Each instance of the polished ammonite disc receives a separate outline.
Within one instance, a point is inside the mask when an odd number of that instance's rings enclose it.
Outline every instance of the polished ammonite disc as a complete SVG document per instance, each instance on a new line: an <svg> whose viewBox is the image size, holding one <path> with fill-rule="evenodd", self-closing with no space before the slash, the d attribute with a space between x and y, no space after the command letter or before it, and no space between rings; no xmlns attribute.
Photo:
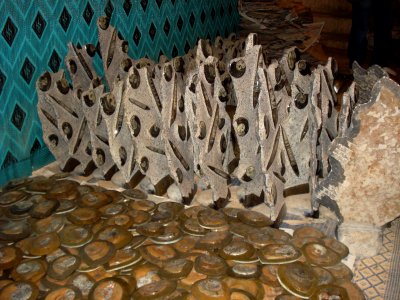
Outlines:
<svg viewBox="0 0 400 300"><path fill-rule="evenodd" d="M257 228L255 228L249 225L241 223L242 222L231 222L230 225L230 232L235 235L240 237L244 237L247 238L252 232L257 231Z"/></svg>
<svg viewBox="0 0 400 300"><path fill-rule="evenodd" d="M126 189L128 190L124 190L122 193L123 196L129 199L134 199L132 200L139 199L147 199L147 197L148 197L146 193L140 190L136 189Z"/></svg>
<svg viewBox="0 0 400 300"><path fill-rule="evenodd" d="M80 207L67 214L67 219L72 223L76 225L87 225L96 223L100 218L100 214L98 210L91 208L84 207Z"/></svg>
<svg viewBox="0 0 400 300"><path fill-rule="evenodd" d="M158 244L171 244L176 242L182 238L182 232L179 228L177 224L175 223L176 224L171 224L164 227L164 229L163 233L155 237L151 237L150 240L155 243Z"/></svg>
<svg viewBox="0 0 400 300"><path fill-rule="evenodd" d="M273 264L271 265L263 265L261 269L261 273L260 278L261 282L275 288L280 286L278 278L278 273L277 275L279 265Z"/></svg>
<svg viewBox="0 0 400 300"><path fill-rule="evenodd" d="M95 282L95 280L89 275L85 273L76 273L68 280L68 284L72 285L80 290L81 293L83 297L87 297Z"/></svg>
<svg viewBox="0 0 400 300"><path fill-rule="evenodd" d="M118 270L129 267L139 262L142 258L142 257L139 250L132 248L128 248L126 249L120 249L116 251L114 255L105 266L106 270L109 271L113 271Z"/></svg>
<svg viewBox="0 0 400 300"><path fill-rule="evenodd" d="M130 243L123 248L126 249L124 248L128 249L133 248L133 249L137 248L143 244L147 239L147 237L145 236L139 235L136 235L132 236L132 239Z"/></svg>
<svg viewBox="0 0 400 300"><path fill-rule="evenodd" d="M275 241L272 237L271 234L265 231L257 230L252 230L246 237L248 242L252 244L254 247L259 249L273 243L275 243Z"/></svg>
<svg viewBox="0 0 400 300"><path fill-rule="evenodd" d="M218 277L226 274L228 267L228 266L224 259L216 255L209 255L205 254L207 255L199 255L195 260L194 267L197 272L209 276Z"/></svg>
<svg viewBox="0 0 400 300"><path fill-rule="evenodd" d="M51 215L60 205L59 201L51 199L47 199L43 198L44 199L35 199L36 201L35 205L32 207L29 213L31 217L41 219L41 218L45 218Z"/></svg>
<svg viewBox="0 0 400 300"><path fill-rule="evenodd" d="M31 231L31 229L28 223L24 221L23 221L22 221L0 220L0 239L1 239L5 241L17 241L25 238L30 235Z"/></svg>
<svg viewBox="0 0 400 300"><path fill-rule="evenodd" d="M255 253L255 248L250 244L239 238L233 238L231 242L227 245L220 249L219 254L221 257L227 260L246 261L248 261L252 259Z"/></svg>
<svg viewBox="0 0 400 300"><path fill-rule="evenodd" d="M149 237L155 237L161 235L164 231L164 227L162 224L155 222L149 222L142 225L136 227L136 232L144 236Z"/></svg>
<svg viewBox="0 0 400 300"><path fill-rule="evenodd" d="M30 209L32 208L35 203L30 197L27 198L19 201L15 203L8 207L9 212L14 215L28 216L29 214Z"/></svg>
<svg viewBox="0 0 400 300"><path fill-rule="evenodd" d="M238 212L238 219L242 222L248 225L256 227L263 227L272 225L273 223L270 218L269 218L265 215L259 212L255 211L245 210L241 210L243 211Z"/></svg>
<svg viewBox="0 0 400 300"><path fill-rule="evenodd" d="M0 193L0 207L6 207L11 205L19 201L26 199L29 195L29 194L23 191L17 190L13 191L11 191Z"/></svg>
<svg viewBox="0 0 400 300"><path fill-rule="evenodd" d="M66 247L71 247L73 248L82 246L86 244L91 240L93 236L91 230L87 228L80 226L69 224L64 227L59 233L61 244Z"/></svg>
<svg viewBox="0 0 400 300"><path fill-rule="evenodd" d="M323 240L319 238L311 237L306 237L304 238L293 238L291 241L292 244L298 248L302 248L305 244L310 243L318 243L323 244Z"/></svg>
<svg viewBox="0 0 400 300"><path fill-rule="evenodd" d="M92 192L87 194L86 194L81 197L77 200L77 204L82 207L97 208L99 208L106 205L111 203L112 202L112 198L107 195L106 193L98 192Z"/></svg>
<svg viewBox="0 0 400 300"><path fill-rule="evenodd" d="M173 244L172 245L176 251L177 250L180 254L186 254L193 250L195 248L196 242L197 242L199 238L194 236L186 235L187 236L183 236L180 240Z"/></svg>
<svg viewBox="0 0 400 300"><path fill-rule="evenodd" d="M163 210L159 211L155 210L152 215L151 217L151 221L156 222L163 224L168 224L174 221L176 217L175 213L173 211L169 211Z"/></svg>
<svg viewBox="0 0 400 300"><path fill-rule="evenodd" d="M200 225L201 226L208 229L213 229L221 227L225 227L227 225L227 221L225 215L221 212L211 209L206 209L199 212L198 211L197 218Z"/></svg>
<svg viewBox="0 0 400 300"><path fill-rule="evenodd" d="M36 233L40 234L44 233L57 232L61 231L65 224L65 218L61 215L53 215L46 218L37 220L37 221L32 224L32 228Z"/></svg>
<svg viewBox="0 0 400 300"><path fill-rule="evenodd" d="M82 299L82 295L81 291L77 288L71 285L66 285L68 286L60 287L49 292L44 299L47 300L58 300L62 299L75 300L80 300Z"/></svg>
<svg viewBox="0 0 400 300"><path fill-rule="evenodd" d="M58 280L64 280L76 270L77 270L81 263L81 259L77 256L71 255L65 255L57 258L49 264L47 275L51 277Z"/></svg>
<svg viewBox="0 0 400 300"><path fill-rule="evenodd" d="M0 299L7 299L30 300L36 300L39 294L39 290L37 286L32 283L28 281L16 281L18 282L13 282L7 285L0 290Z"/></svg>
<svg viewBox="0 0 400 300"><path fill-rule="evenodd" d="M292 294L301 298L309 298L315 291L317 286L318 280L316 275L313 271L311 267L307 264L299 262L294 262L289 264L283 264L278 267L278 279L284 289L288 291Z"/></svg>
<svg viewBox="0 0 400 300"><path fill-rule="evenodd" d="M45 193L49 191L54 187L56 180L48 178L42 177L36 177L30 183L26 185L26 190L32 193Z"/></svg>
<svg viewBox="0 0 400 300"><path fill-rule="evenodd" d="M146 245L148 246L143 246L139 249L143 257L144 258L149 262L154 264L160 267L163 266L164 263L177 257L177 253L176 251L172 246L168 245Z"/></svg>
<svg viewBox="0 0 400 300"><path fill-rule="evenodd" d="M136 227L137 226L142 225L150 221L151 217L150 213L144 211L136 210L130 210L126 213L133 218L133 223L132 227Z"/></svg>
<svg viewBox="0 0 400 300"><path fill-rule="evenodd" d="M227 272L230 276L238 278L246 278L244 279L253 278L258 278L261 274L260 270L260 266L256 263L235 263L233 266L229 267L228 272Z"/></svg>
<svg viewBox="0 0 400 300"><path fill-rule="evenodd" d="M227 285L231 292L233 290L238 290L243 291L252 296L252 297L257 300L261 300L265 298L264 297L265 293L264 288L261 282L257 280L245 279L234 278L230 277L227 277L222 280L227 284Z"/></svg>
<svg viewBox="0 0 400 300"><path fill-rule="evenodd" d="M293 237L296 238L307 238L311 237L315 238L319 238L321 239L325 237L325 234L321 231L313 227L309 226L304 226L306 227L301 227L296 229L293 233Z"/></svg>
<svg viewBox="0 0 400 300"><path fill-rule="evenodd" d="M302 247L302 251L308 262L314 265L323 266L323 267L336 265L336 264L340 262L341 259L337 253L326 247L322 244L318 243L307 243Z"/></svg>
<svg viewBox="0 0 400 300"><path fill-rule="evenodd" d="M105 278L101 280L96 282L90 291L88 299L91 300L103 299L112 300L130 300L129 286L127 282L120 278L113 277L111 278Z"/></svg>
<svg viewBox="0 0 400 300"><path fill-rule="evenodd" d="M153 202L149 200L140 199L138 200L131 200L129 203L129 207L132 209L139 210L143 211L150 212L154 211L156 207L156 204Z"/></svg>
<svg viewBox="0 0 400 300"><path fill-rule="evenodd" d="M331 284L333 283L335 279L331 272L326 269L322 267L314 266L313 269L314 273L317 275L318 281L318 285L322 285Z"/></svg>
<svg viewBox="0 0 400 300"><path fill-rule="evenodd" d="M42 259L35 259L31 260L24 260L14 267L11 273L11 277L16 281L21 280L25 280L33 282L36 282L46 274L47 268L47 262Z"/></svg>
<svg viewBox="0 0 400 300"><path fill-rule="evenodd" d="M315 291L310 298L310 300L331 299L349 300L350 299L348 296L346 289L337 285L331 284L327 284L329 285L321 285L317 287Z"/></svg>
<svg viewBox="0 0 400 300"><path fill-rule="evenodd" d="M232 241L232 236L230 232L226 231L221 231L223 232L209 232L203 236L198 240L196 244L196 248L201 249L209 250L212 251L223 248L225 246L230 243L231 239Z"/></svg>
<svg viewBox="0 0 400 300"><path fill-rule="evenodd" d="M139 288L133 294L133 299L143 300L152 299L167 299L167 296L174 292L176 289L177 285L175 281L172 281L163 279L155 282L144 285Z"/></svg>
<svg viewBox="0 0 400 300"><path fill-rule="evenodd" d="M212 299L219 300L230 300L230 294L229 289L226 283L218 279L214 278L206 278L208 279L199 280L192 286L191 291L194 299L203 300L208 300Z"/></svg>
<svg viewBox="0 0 400 300"><path fill-rule="evenodd" d="M18 264L22 259L22 252L19 248L12 246L4 246L0 248L0 270L3 270L11 268Z"/></svg>
<svg viewBox="0 0 400 300"><path fill-rule="evenodd" d="M101 213L102 217L107 219L116 215L121 214L126 210L126 206L124 204L120 203L112 203L99 208L99 212Z"/></svg>
<svg viewBox="0 0 400 300"><path fill-rule="evenodd" d="M353 274L350 268L345 265L345 264L340 262L340 263L337 264L333 266L326 267L327 270L334 276L336 280L350 280L353 278Z"/></svg>
<svg viewBox="0 0 400 300"><path fill-rule="evenodd" d="M335 252L339 255L341 259L346 258L349 253L349 248L344 244L337 240L333 238L324 238L323 241L324 245L329 248Z"/></svg>
<svg viewBox="0 0 400 300"><path fill-rule="evenodd" d="M156 209L156 211L166 211L173 212L175 216L179 215L180 212L184 209L184 205L181 203L170 201L165 201L157 204Z"/></svg>
<svg viewBox="0 0 400 300"><path fill-rule="evenodd" d="M190 218L182 221L181 220L181 225L182 231L188 234L196 236L202 236L211 230L209 230L201 226L200 225L197 219L191 218Z"/></svg>
<svg viewBox="0 0 400 300"><path fill-rule="evenodd" d="M193 218L197 219L197 216L200 211L205 210L208 208L204 206L191 206L187 208L186 208L179 213L178 218L182 221Z"/></svg>
<svg viewBox="0 0 400 300"><path fill-rule="evenodd" d="M139 264L135 265L129 273L136 280L136 284L137 288L156 281L159 281L161 278L158 273L159 273L159 269L156 265L146 262L142 263L144 264Z"/></svg>
<svg viewBox="0 0 400 300"><path fill-rule="evenodd" d="M193 262L187 259L181 258L177 258L179 259L173 259L169 261L166 262L160 270L159 273L162 276L167 279L175 280L183 278L187 276L191 271L193 267Z"/></svg>
<svg viewBox="0 0 400 300"><path fill-rule="evenodd" d="M225 215L227 217L229 221L238 221L238 213L243 210L242 209L230 207L224 207L226 208L222 208L221 210Z"/></svg>
<svg viewBox="0 0 400 300"><path fill-rule="evenodd" d="M95 236L95 239L108 241L112 243L116 249L120 249L130 243L132 239L132 234L126 229L120 226L114 225L110 225L104 227L97 232Z"/></svg>
<svg viewBox="0 0 400 300"><path fill-rule="evenodd" d="M76 201L68 200L64 200L60 202L60 206L56 209L55 213L58 214L65 214L72 211L73 210L77 207L77 204L74 202Z"/></svg>
<svg viewBox="0 0 400 300"><path fill-rule="evenodd" d="M28 250L30 254L39 256L46 255L51 253L60 247L60 239L57 233L53 232L49 232L51 233L45 233L38 236L32 239L31 244Z"/></svg>
<svg viewBox="0 0 400 300"><path fill-rule="evenodd" d="M293 262L299 259L301 255L301 251L299 249L288 243L281 242L279 243L270 244L258 250L259 260L264 264L279 264Z"/></svg>
<svg viewBox="0 0 400 300"><path fill-rule="evenodd" d="M121 214L114 215L107 219L106 224L109 225L115 225L123 227L126 229L129 229L134 223L134 219L130 215L121 213Z"/></svg>
<svg viewBox="0 0 400 300"><path fill-rule="evenodd" d="M89 243L82 247L79 251L80 255L83 260L89 267L93 267L101 265L107 263L114 256L115 252L115 247L111 242L103 240L96 240Z"/></svg>

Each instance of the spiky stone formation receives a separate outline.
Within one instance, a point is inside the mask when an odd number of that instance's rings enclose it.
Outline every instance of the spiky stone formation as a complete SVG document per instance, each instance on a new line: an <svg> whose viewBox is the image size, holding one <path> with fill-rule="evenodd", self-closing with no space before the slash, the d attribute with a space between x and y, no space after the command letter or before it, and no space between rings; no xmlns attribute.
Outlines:
<svg viewBox="0 0 400 300"><path fill-rule="evenodd" d="M235 177L243 190L241 202L244 207L253 207L276 219L288 194L307 191L317 176L325 176L328 170L327 147L337 134L336 95L333 88L334 65L332 61L311 71L307 62L301 59L297 48L288 49L279 61L267 62L255 34L250 34L245 41L232 35L227 39L217 38L214 45L203 39L183 57L176 57L169 61L163 56L158 63L146 59L134 60L128 56L128 43L120 39L117 30L110 25L108 18L102 17L98 21L100 49L104 71L104 80L99 78L91 64L96 51L91 44L80 48L70 45L66 63L73 85L66 81L64 71L53 74L46 72L37 82L39 115L43 125L44 139L64 171L72 171L88 174L96 168L104 178L117 177L132 188L147 176L156 194L164 194L173 181L178 186L184 203L189 205L196 189L196 178L200 177L212 188L215 207L224 207L230 200L229 184Z"/></svg>

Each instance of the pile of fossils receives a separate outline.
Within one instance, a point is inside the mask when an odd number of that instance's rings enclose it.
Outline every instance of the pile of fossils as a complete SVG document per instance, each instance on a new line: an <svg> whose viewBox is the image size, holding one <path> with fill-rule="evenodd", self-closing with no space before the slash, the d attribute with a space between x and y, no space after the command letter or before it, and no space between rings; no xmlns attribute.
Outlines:
<svg viewBox="0 0 400 300"><path fill-rule="evenodd" d="M227 39L217 38L214 45L205 40L200 40L197 46L182 57L176 57L169 61L162 56L158 64L146 58L135 60L128 56L128 43L120 38L116 29L109 25L109 18L101 17L98 22L100 50L104 71L104 79L98 75L92 65L96 49L93 45L78 47L71 44L65 61L72 83L68 83L64 71L42 74L37 83L39 116L43 126L44 140L64 171L88 175L96 169L106 179L112 179L132 188L143 180L147 180L157 195L163 195L173 182L180 190L184 204L190 204L198 178L212 188L215 207L224 207L230 198L229 184L233 178L244 189L243 207L256 207L275 221L283 205L285 196L314 190L318 182L329 173L328 148L334 138L350 125L351 113L356 101L354 83L347 92L345 110L337 111L337 94L334 88L335 60L329 59L325 66L311 67L305 60L301 60L299 51L295 48L287 49L280 60L268 61L256 40L257 36L251 33L245 41L232 35ZM314 209L319 205L314 201Z"/></svg>

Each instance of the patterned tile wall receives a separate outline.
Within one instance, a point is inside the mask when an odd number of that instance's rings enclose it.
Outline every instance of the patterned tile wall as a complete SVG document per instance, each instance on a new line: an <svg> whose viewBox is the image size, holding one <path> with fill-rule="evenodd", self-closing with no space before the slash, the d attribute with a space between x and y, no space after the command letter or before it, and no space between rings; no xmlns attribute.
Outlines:
<svg viewBox="0 0 400 300"><path fill-rule="evenodd" d="M42 141L41 127L36 111L37 99L35 89L35 81L46 69L55 72L64 65L63 60L67 50L66 44L71 41L77 44L91 43L97 45L97 32L96 21L98 17L105 14L111 17L111 24L117 27L121 34L129 43L131 56L135 58L146 56L156 60L161 53L170 57L182 54L196 44L199 37L213 39L218 35L226 36L233 31L237 31L239 19L237 8L237 0L175 0L57 0L5 0L0 2L0 87L0 186L12 178L29 175L32 170L54 160Z"/></svg>

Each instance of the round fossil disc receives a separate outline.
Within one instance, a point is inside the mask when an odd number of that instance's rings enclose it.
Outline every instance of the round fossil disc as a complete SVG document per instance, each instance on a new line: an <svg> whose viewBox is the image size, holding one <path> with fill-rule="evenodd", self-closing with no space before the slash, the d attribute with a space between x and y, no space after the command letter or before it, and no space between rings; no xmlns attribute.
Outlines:
<svg viewBox="0 0 400 300"><path fill-rule="evenodd" d="M56 209L55 213L58 214L64 214L70 212L76 208L77 206L75 202L71 200L64 200L60 202L60 206Z"/></svg>
<svg viewBox="0 0 400 300"><path fill-rule="evenodd" d="M49 216L54 212L55 212L60 205L60 202L56 200L42 198L44 199L38 200L37 199L36 203L31 209L29 213L31 217L41 219L41 218L45 218Z"/></svg>
<svg viewBox="0 0 400 300"><path fill-rule="evenodd" d="M160 267L161 266L166 262L177 257L177 253L174 248L169 245L149 245L145 246L142 246L140 249L142 256L148 261Z"/></svg>
<svg viewBox="0 0 400 300"><path fill-rule="evenodd" d="M59 234L61 242L62 245L66 247L71 247L73 248L82 246L89 242L92 238L92 233L90 229L84 227L71 224L67 225L61 230Z"/></svg>
<svg viewBox="0 0 400 300"><path fill-rule="evenodd" d="M186 277L191 271L193 267L193 262L187 259L181 258L177 258L179 259L174 259L167 262L164 265L160 270L159 274L164 277L168 279L172 279L174 280Z"/></svg>
<svg viewBox="0 0 400 300"><path fill-rule="evenodd" d="M252 232L257 231L257 229L249 225L241 223L242 222L231 222L230 225L230 230L234 235L247 238Z"/></svg>
<svg viewBox="0 0 400 300"><path fill-rule="evenodd" d="M349 253L349 248L344 244L337 240L333 238L324 238L323 241L324 245L329 248L335 252L339 255L341 259L346 258Z"/></svg>
<svg viewBox="0 0 400 300"><path fill-rule="evenodd" d="M260 275L260 268L258 264L256 263L236 263L228 269L228 275L239 278L246 278L244 279L253 278L258 278Z"/></svg>
<svg viewBox="0 0 400 300"><path fill-rule="evenodd" d="M334 276L336 280L350 280L353 278L353 274L350 268L345 265L345 264L340 262L340 263L337 264L333 266L326 267L327 270Z"/></svg>
<svg viewBox="0 0 400 300"><path fill-rule="evenodd" d="M155 237L151 237L150 240L157 244L171 244L176 242L182 238L182 233L178 226L175 224L171 224L166 226L165 225L163 233Z"/></svg>
<svg viewBox="0 0 400 300"><path fill-rule="evenodd" d="M265 215L259 212L255 211L245 210L241 210L243 211L238 212L238 219L244 223L251 226L258 227L263 227L272 225L273 223L270 218L269 218Z"/></svg>
<svg viewBox="0 0 400 300"><path fill-rule="evenodd" d="M311 238L309 237L315 238L319 238L321 239L325 237L325 234L319 230L313 227L309 226L304 226L306 227L301 227L296 229L293 233L293 237L302 239L303 238Z"/></svg>
<svg viewBox="0 0 400 300"><path fill-rule="evenodd" d="M280 287L279 281L277 275L279 265L264 265L261 270L261 274L260 278L261 282L273 287Z"/></svg>
<svg viewBox="0 0 400 300"><path fill-rule="evenodd" d="M22 258L22 252L19 248L12 246L4 246L0 248L0 271L6 269L12 268L20 262Z"/></svg>
<svg viewBox="0 0 400 300"><path fill-rule="evenodd" d="M140 261L142 257L139 251L139 250L133 248L129 248L127 249L121 249L116 251L114 255L110 260L105 266L106 270L108 271L112 271L117 270L131 266L135 264Z"/></svg>
<svg viewBox="0 0 400 300"><path fill-rule="evenodd" d="M335 265L340 262L340 258L338 254L330 249L319 243L307 243L302 247L302 251L308 262L314 265L323 266L331 266Z"/></svg>
<svg viewBox="0 0 400 300"><path fill-rule="evenodd" d="M193 286L192 284L191 292L195 299L202 300L207 300L211 299L216 300L230 300L230 294L229 289L226 283L218 279L210 278L201 280L197 281Z"/></svg>
<svg viewBox="0 0 400 300"><path fill-rule="evenodd" d="M62 299L75 300L79 300L82 298L82 294L79 289L71 285L67 285L67 286L57 288L48 293L44 299L47 300L58 300Z"/></svg>
<svg viewBox="0 0 400 300"><path fill-rule="evenodd" d="M136 199L147 199L147 197L148 197L146 193L140 190L136 189L126 189L128 190L124 190L122 193L123 196L129 199L135 200Z"/></svg>
<svg viewBox="0 0 400 300"><path fill-rule="evenodd" d="M38 236L33 239L29 248L29 253L33 255L36 255L40 256L49 254L58 249L60 245L60 239L57 233L53 232L49 232L51 233L45 233Z"/></svg>
<svg viewBox="0 0 400 300"><path fill-rule="evenodd" d="M64 280L76 270L77 270L80 265L81 261L82 260L78 257L73 255L65 255L55 259L55 260L50 263L47 274L51 277L57 280Z"/></svg>
<svg viewBox="0 0 400 300"><path fill-rule="evenodd" d="M243 210L242 209L230 207L224 207L226 208L222 208L221 210L230 221L238 221L238 213Z"/></svg>
<svg viewBox="0 0 400 300"><path fill-rule="evenodd" d="M142 225L136 227L136 231L140 234L147 237L155 237L161 235L164 231L164 227L162 224L155 222L149 222Z"/></svg>
<svg viewBox="0 0 400 300"><path fill-rule="evenodd" d="M314 266L313 269L314 273L317 275L318 281L318 285L322 285L331 284L333 283L335 279L331 272L326 269L322 267Z"/></svg>
<svg viewBox="0 0 400 300"><path fill-rule="evenodd" d="M195 248L195 245L199 238L194 236L186 235L181 239L172 245L176 251L177 250L180 254L184 254L188 253Z"/></svg>
<svg viewBox="0 0 400 300"><path fill-rule="evenodd" d="M250 244L244 241L237 238L235 238L227 245L220 249L219 254L221 257L227 260L239 260L243 261L248 260L253 257L255 251L254 247Z"/></svg>
<svg viewBox="0 0 400 300"><path fill-rule="evenodd" d="M196 248L201 249L209 250L213 250L220 249L229 244L232 239L232 237L231 233L227 231L222 231L224 232L210 232L206 234L199 239L196 244Z"/></svg>
<svg viewBox="0 0 400 300"><path fill-rule="evenodd" d="M26 281L16 281L18 282L13 282L7 285L3 288L0 291L0 299L8 299L29 300L36 300L39 294L39 290L37 286L30 282Z"/></svg>
<svg viewBox="0 0 400 300"><path fill-rule="evenodd" d="M85 273L75 273L70 279L69 277L68 283L74 286L79 289L83 297L87 297L93 286L95 282L93 278L89 275Z"/></svg>
<svg viewBox="0 0 400 300"><path fill-rule="evenodd" d="M301 298L308 298L314 293L317 286L318 281L317 277L310 266L304 263L298 262L292 262L294 263L280 265L278 268L278 279L284 289L297 296Z"/></svg>
<svg viewBox="0 0 400 300"><path fill-rule="evenodd" d="M53 215L46 218L38 220L39 221L34 222L32 226L33 230L39 234L46 233L54 232L58 232L61 231L65 224L65 219L63 216L57 215Z"/></svg>
<svg viewBox="0 0 400 300"><path fill-rule="evenodd" d="M156 204L149 200L140 199L136 200L131 200L129 203L129 207L132 209L139 210L147 212L151 212L155 210L156 206Z"/></svg>
<svg viewBox="0 0 400 300"><path fill-rule="evenodd" d="M191 206L187 208L186 208L180 212L178 216L181 221L184 221L188 219L195 218L197 219L197 216L200 211L205 210L208 208L204 206Z"/></svg>
<svg viewBox="0 0 400 300"><path fill-rule="evenodd" d="M15 190L17 191L10 191L2 193L0 193L0 207L4 207L9 206L19 201L23 200L29 196L29 194L23 191Z"/></svg>
<svg viewBox="0 0 400 300"><path fill-rule="evenodd" d="M71 222L76 225L87 225L96 223L100 218L100 214L98 210L91 208L84 207L80 207L67 214L67 219Z"/></svg>
<svg viewBox="0 0 400 300"><path fill-rule="evenodd" d="M119 214L121 214L126 210L126 206L124 204L120 203L111 203L100 208L99 211L102 215L102 217L107 218L109 218Z"/></svg>
<svg viewBox="0 0 400 300"><path fill-rule="evenodd" d="M34 201L31 199L30 198L26 198L26 199L21 200L13 204L9 207L9 210L12 214L17 215L24 215L28 214L30 210L33 206L34 205Z"/></svg>
<svg viewBox="0 0 400 300"><path fill-rule="evenodd" d="M271 244L264 247L258 251L259 256L260 260L263 264L279 264L293 262L299 259L301 255L301 251L297 248L290 244L286 243L274 243L276 244Z"/></svg>
<svg viewBox="0 0 400 300"><path fill-rule="evenodd" d="M156 209L156 211L168 211L173 212L175 216L179 214L184 208L184 205L181 203L170 201L165 201L157 204Z"/></svg>
<svg viewBox="0 0 400 300"><path fill-rule="evenodd" d="M82 207L97 208L99 208L106 205L111 203L113 199L106 194L101 192L92 192L82 196L79 200L78 198L77 204Z"/></svg>
<svg viewBox="0 0 400 300"><path fill-rule="evenodd" d="M147 212L138 210L130 210L126 213L133 218L133 225L131 226L136 226L141 225L146 223L151 219L151 215Z"/></svg>
<svg viewBox="0 0 400 300"><path fill-rule="evenodd" d="M139 288L135 291L133 295L133 299L143 300L150 299L167 299L165 298L176 290L177 285L175 281L165 280L164 279L155 282L144 285Z"/></svg>
<svg viewBox="0 0 400 300"><path fill-rule="evenodd" d="M120 249L130 243L132 239L132 236L130 232L126 229L120 226L114 225L110 225L104 227L97 232L95 236L95 239L108 241L112 243L116 249Z"/></svg>
<svg viewBox="0 0 400 300"><path fill-rule="evenodd" d="M196 236L204 236L209 230L201 226L200 225L197 219L191 218L190 218L181 222L181 226L183 231L188 234Z"/></svg>
<svg viewBox="0 0 400 300"><path fill-rule="evenodd" d="M103 299L112 300L130 300L129 286L127 282L120 278L113 277L111 278L105 278L95 283L90 291L88 299L91 300Z"/></svg>
<svg viewBox="0 0 400 300"><path fill-rule="evenodd" d="M111 242L103 240L96 240L87 244L81 248L79 252L81 257L88 266L91 267L99 266L106 263L114 256L115 252L115 247Z"/></svg>
<svg viewBox="0 0 400 300"><path fill-rule="evenodd" d="M310 300L330 299L334 299L349 300L349 298L346 289L337 285L329 284L327 285L321 285L317 287L315 291L310 298Z"/></svg>
<svg viewBox="0 0 400 300"><path fill-rule="evenodd" d="M209 276L219 277L220 276L225 275L228 267L224 259L221 258L215 255L199 255L195 260L194 267L197 272Z"/></svg>
<svg viewBox="0 0 400 300"><path fill-rule="evenodd" d="M123 213L115 215L107 219L106 224L109 225L115 225L120 226L126 229L128 229L133 225L134 221L133 217L127 214L121 214Z"/></svg>
<svg viewBox="0 0 400 300"><path fill-rule="evenodd" d="M221 227L225 227L227 224L226 218L224 214L218 211L211 209L206 209L199 212L198 211L197 218L200 225L201 226L208 229L213 229Z"/></svg>
<svg viewBox="0 0 400 300"><path fill-rule="evenodd" d="M45 276L47 269L47 264L44 260L40 259L35 259L31 260L26 260L22 261L17 265L14 267L11 273L11 277L16 281L21 280L25 280L33 282L37 281L44 276Z"/></svg>

